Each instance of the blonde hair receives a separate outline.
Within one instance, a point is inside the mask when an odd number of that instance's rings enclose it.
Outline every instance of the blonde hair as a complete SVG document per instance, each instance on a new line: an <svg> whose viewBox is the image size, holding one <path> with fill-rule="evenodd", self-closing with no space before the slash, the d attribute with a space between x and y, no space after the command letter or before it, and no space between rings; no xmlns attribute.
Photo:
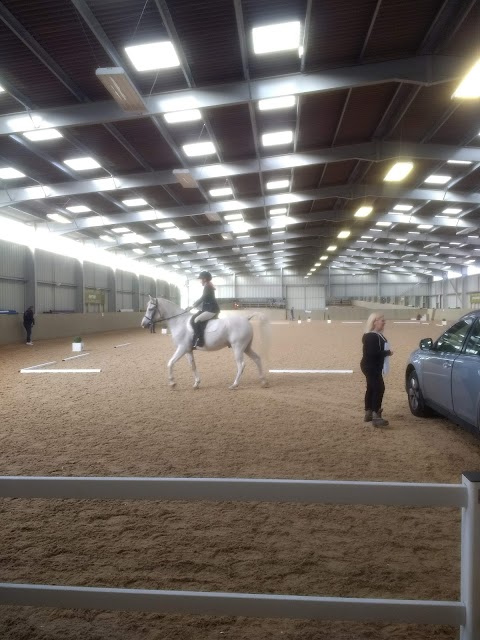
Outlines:
<svg viewBox="0 0 480 640"><path fill-rule="evenodd" d="M375 312L371 313L366 322L365 329L365 333L373 331L373 329L375 321L379 319L384 317L384 314L380 312Z"/></svg>

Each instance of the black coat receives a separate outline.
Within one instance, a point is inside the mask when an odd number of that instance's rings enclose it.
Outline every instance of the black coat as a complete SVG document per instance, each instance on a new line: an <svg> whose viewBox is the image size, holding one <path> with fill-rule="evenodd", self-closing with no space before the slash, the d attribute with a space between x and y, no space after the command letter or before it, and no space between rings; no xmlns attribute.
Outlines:
<svg viewBox="0 0 480 640"><path fill-rule="evenodd" d="M374 331L363 334L362 340L363 346L363 356L360 364L362 371L378 372L382 372L385 357L390 356L392 351L385 349L386 338L381 334Z"/></svg>
<svg viewBox="0 0 480 640"><path fill-rule="evenodd" d="M28 309L24 312L23 317L23 321L24 325L28 325L31 326L35 324L34 317L34 313L32 309Z"/></svg>
<svg viewBox="0 0 480 640"><path fill-rule="evenodd" d="M218 313L220 309L217 302L215 298L215 289L211 283L207 283L204 287L202 296L193 304L193 307L198 308L201 312L205 311L214 313Z"/></svg>

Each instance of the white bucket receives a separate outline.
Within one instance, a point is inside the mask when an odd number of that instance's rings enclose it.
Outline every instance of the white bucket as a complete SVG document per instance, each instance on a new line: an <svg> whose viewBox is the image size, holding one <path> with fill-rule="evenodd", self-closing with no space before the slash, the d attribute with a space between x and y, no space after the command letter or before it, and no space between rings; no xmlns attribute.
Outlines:
<svg viewBox="0 0 480 640"><path fill-rule="evenodd" d="M162 328L161 331L162 334L166 335L168 331L166 328Z"/></svg>
<svg viewBox="0 0 480 640"><path fill-rule="evenodd" d="M327 322L329 324L331 324L331 319L328 319Z"/></svg>
<svg viewBox="0 0 480 640"><path fill-rule="evenodd" d="M80 352L82 351L84 346L83 342L79 343L76 342L72 343L72 352Z"/></svg>

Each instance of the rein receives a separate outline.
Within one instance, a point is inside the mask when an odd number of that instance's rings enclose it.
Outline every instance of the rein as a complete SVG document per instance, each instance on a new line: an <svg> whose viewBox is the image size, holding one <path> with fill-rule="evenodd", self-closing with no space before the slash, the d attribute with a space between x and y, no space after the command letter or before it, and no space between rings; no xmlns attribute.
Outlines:
<svg viewBox="0 0 480 640"><path fill-rule="evenodd" d="M152 317L149 317L146 312L143 318L146 318L151 324L155 324L159 322L166 321L183 315L190 312L188 311L190 310L185 310L178 314L165 318L161 318L158 320L153 320L153 315L154 317L155 313L152 314ZM154 312L155 310L159 311L158 306L158 302L154 307Z"/></svg>

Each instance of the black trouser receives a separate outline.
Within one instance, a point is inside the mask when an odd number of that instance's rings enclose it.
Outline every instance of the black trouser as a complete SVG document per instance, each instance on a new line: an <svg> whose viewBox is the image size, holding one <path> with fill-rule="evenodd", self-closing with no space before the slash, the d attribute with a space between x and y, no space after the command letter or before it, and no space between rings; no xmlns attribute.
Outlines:
<svg viewBox="0 0 480 640"><path fill-rule="evenodd" d="M33 324L27 323L24 322L24 327L26 331L27 335L27 342L31 342L31 333Z"/></svg>
<svg viewBox="0 0 480 640"><path fill-rule="evenodd" d="M382 369L372 369L361 366L362 373L365 374L367 386L365 396L365 409L366 411L370 410L376 412L380 410L382 403L385 387L382 374Z"/></svg>

